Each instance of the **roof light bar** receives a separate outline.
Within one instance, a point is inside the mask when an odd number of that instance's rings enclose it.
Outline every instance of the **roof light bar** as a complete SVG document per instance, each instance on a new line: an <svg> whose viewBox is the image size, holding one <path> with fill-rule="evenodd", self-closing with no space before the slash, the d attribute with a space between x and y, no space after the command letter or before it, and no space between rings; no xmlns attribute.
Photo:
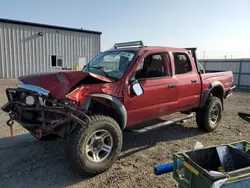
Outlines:
<svg viewBox="0 0 250 188"><path fill-rule="evenodd" d="M140 46L140 47L144 46L143 42L141 41L133 41L131 42L127 42L119 43L115 43L114 48L116 49L120 47L136 46Z"/></svg>

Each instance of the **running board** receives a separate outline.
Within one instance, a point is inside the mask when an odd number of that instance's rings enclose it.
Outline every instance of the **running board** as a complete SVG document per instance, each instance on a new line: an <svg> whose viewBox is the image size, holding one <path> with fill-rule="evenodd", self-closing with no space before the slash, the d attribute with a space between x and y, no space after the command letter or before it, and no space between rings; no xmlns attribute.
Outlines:
<svg viewBox="0 0 250 188"><path fill-rule="evenodd" d="M131 130L132 132L141 133L145 132L150 131L157 128L164 127L164 126L173 124L189 119L193 117L195 115L192 113L184 117L180 118L176 118L172 120L163 122L161 123L156 124L152 125L139 129Z"/></svg>

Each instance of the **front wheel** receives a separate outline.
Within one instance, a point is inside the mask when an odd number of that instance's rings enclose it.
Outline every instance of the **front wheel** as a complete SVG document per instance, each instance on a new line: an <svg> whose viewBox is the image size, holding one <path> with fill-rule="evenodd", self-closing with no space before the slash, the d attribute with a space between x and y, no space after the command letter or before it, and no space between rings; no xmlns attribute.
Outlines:
<svg viewBox="0 0 250 188"><path fill-rule="evenodd" d="M70 134L66 140L66 153L69 163L75 172L82 176L92 176L100 173L106 170L111 167L111 166L117 158L121 150L122 144L122 132L118 124L115 120L110 117L101 115L90 116L90 122L89 127L82 125L77 126L77 128Z"/></svg>
<svg viewBox="0 0 250 188"><path fill-rule="evenodd" d="M221 120L222 109L222 105L221 101L218 97L214 97L214 96L208 99L205 106L201 109L196 112L196 120L198 127L207 132L211 132L215 130L218 126Z"/></svg>

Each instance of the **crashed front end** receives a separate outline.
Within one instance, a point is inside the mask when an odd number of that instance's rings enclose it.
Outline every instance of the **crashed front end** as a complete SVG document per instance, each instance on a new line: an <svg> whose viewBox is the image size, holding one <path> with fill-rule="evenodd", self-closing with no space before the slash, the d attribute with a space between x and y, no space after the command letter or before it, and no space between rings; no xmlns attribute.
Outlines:
<svg viewBox="0 0 250 188"><path fill-rule="evenodd" d="M89 117L79 109L76 102L66 98L64 99L57 99L52 96L49 91L40 87L28 84L21 83L17 88L7 88L6 93L8 101L1 109L9 114L10 119L5 123L9 126L12 126L15 120L17 122L27 130L33 134L36 134L36 137L40 137L52 134L55 134L63 137L65 132L69 132L74 129L77 124L89 124Z"/></svg>

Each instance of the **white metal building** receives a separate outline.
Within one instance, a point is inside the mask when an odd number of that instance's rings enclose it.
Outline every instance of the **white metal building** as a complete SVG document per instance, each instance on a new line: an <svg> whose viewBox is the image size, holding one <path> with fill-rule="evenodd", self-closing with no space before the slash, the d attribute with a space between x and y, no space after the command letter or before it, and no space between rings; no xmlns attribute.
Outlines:
<svg viewBox="0 0 250 188"><path fill-rule="evenodd" d="M80 68L95 56L100 53L100 42L101 32L57 26L34 23L13 20L3 19L0 18L0 78L15 78L27 74L46 71L60 70L67 67L73 69L77 64Z"/></svg>

